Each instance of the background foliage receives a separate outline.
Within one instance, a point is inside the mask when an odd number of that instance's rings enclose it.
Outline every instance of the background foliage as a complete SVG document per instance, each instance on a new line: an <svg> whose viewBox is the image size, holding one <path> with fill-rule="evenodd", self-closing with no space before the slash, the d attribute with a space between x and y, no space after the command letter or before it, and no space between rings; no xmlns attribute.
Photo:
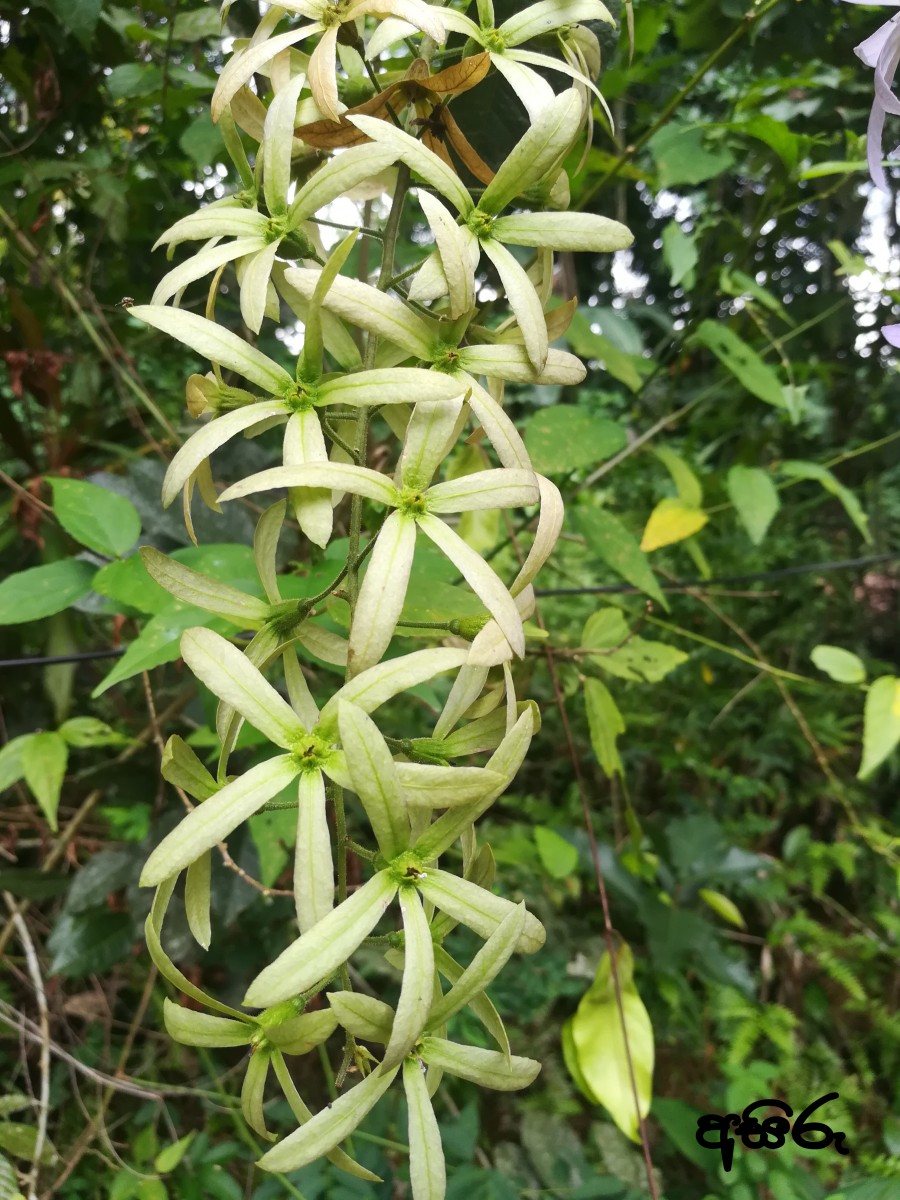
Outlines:
<svg viewBox="0 0 900 1200"><path fill-rule="evenodd" d="M510 897L525 895L549 930L547 948L493 988L494 1001L545 1068L527 1095L481 1103L460 1084L448 1089L443 1123L452 1197L637 1196L647 1192L640 1153L576 1087L563 1065L560 1033L589 986L600 958L602 922L581 803L592 811L615 929L629 943L657 1042L650 1147L665 1197L889 1198L900 1174L897 995L896 691L870 694L866 780L859 782L865 697L858 662L813 649L833 644L857 655L870 682L896 669L898 486L895 371L876 332L897 296L894 208L869 192L860 144L871 88L850 50L873 26L864 11L823 0L772 0L748 12L738 0L638 0L632 65L625 37L605 31L602 87L618 122L617 142L601 129L573 186L573 204L624 220L637 235L631 253L563 266L558 292L580 298L568 345L592 364L585 386L511 390L508 404L536 462L565 492L567 536L541 578L546 641L534 641L517 686L540 701L545 720L525 770L485 823ZM0 1196L10 1195L34 1145L42 1020L53 1050L42 1196L166 1197L399 1196L404 1173L400 1100L376 1109L354 1151L387 1180L381 1191L314 1166L287 1178L255 1174L256 1144L236 1113L235 1068L243 1051L191 1052L161 1036L164 987L149 976L140 931L150 900L135 884L142 860L178 817L178 800L160 783L158 730L182 733L201 754L212 745L212 701L189 686L177 658L180 630L210 619L169 599L137 565L136 545L154 545L250 591L255 585L248 510L195 514L200 548L190 546L179 512L159 508L159 482L185 423L182 384L196 360L129 319L121 298L147 299L164 266L148 249L161 229L230 183L208 105L222 53L217 10L185 3L44 2L6 7L0 92L0 432L3 438L1 633L3 658L86 656L78 662L2 665L2 915ZM278 893L292 825L273 811L253 819L251 838L229 845L235 869L216 863L213 900L222 936L206 955L172 943L198 982L228 998L278 944L293 909ZM797 1109L828 1090L841 1093L825 1119L845 1132L854 1154L739 1151L729 1176L692 1139L698 1112L739 1110L761 1095L783 1096ZM453 110L482 156L497 163L517 129L467 108L465 95ZM417 557L417 609L465 607L444 565ZM299 595L313 595L335 572L299 538L288 550ZM483 520L466 531L501 566L513 560L510 528ZM747 582L742 576L863 557L865 564ZM240 472L269 465L253 441L231 450ZM29 945L47 982L44 1018L29 981ZM251 31L254 6L233 5L229 35ZM403 235L401 266L420 256L421 228ZM412 714L424 732L434 697L423 691ZM307 1084L324 1101L327 1070Z"/></svg>

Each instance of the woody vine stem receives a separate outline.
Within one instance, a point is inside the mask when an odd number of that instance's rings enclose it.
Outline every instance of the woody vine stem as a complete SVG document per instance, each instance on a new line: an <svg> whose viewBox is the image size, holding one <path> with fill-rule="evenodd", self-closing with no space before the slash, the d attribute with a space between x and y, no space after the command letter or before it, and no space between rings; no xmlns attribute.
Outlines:
<svg viewBox="0 0 900 1200"><path fill-rule="evenodd" d="M535 954L546 936L533 913L492 891L496 865L475 824L513 780L539 724L537 706L517 696L515 664L525 656L536 576L552 551L564 521L560 492L536 472L502 402L505 384L579 384L586 371L576 356L550 347L571 320L575 301L550 308L555 250L606 253L628 247L632 234L612 218L570 211L568 174L590 142L600 63L599 42L584 22L613 22L601 0L540 0L497 27L491 0L477 0L475 16L418 0L284 0L267 11L251 39L236 42L211 104L242 187L179 221L158 240L170 249L199 242L130 316L176 339L213 365L187 381L188 412L205 422L176 453L163 484L164 505L182 495L189 532L195 489L212 509L244 496L280 491L258 521L253 544L260 595L218 583L148 547L141 553L150 575L171 594L235 626L233 640L200 626L182 636L183 661L218 701L216 728L221 748L215 775L177 735L166 743L162 774L197 804L149 856L141 881L157 890L145 930L150 953L163 978L200 1008L165 1002L170 1036L190 1046L249 1046L241 1103L247 1124L272 1145L259 1164L275 1173L297 1169L322 1156L361 1180L376 1177L340 1147L399 1075L407 1100L411 1184L415 1200L443 1200L447 1178L432 1099L445 1073L500 1091L527 1087L541 1064L512 1054L505 1027L486 990L514 953ZM285 931L285 949L252 980L238 1009L191 983L163 948L163 921L182 874L187 924L203 949L212 940L211 851L287 789L296 799L295 932ZM485 163L452 116L453 97L480 85L490 71L501 74L528 117L528 129L501 163ZM327 592L298 601L297 582L279 574L278 542L290 515L310 547L327 548L350 496L346 563ZM421 620L408 584L422 539L447 558L481 606L481 614ZM340 1026L345 1046L336 1086L359 1079L315 1115L301 1096L286 1058L320 1050ZM534 531L523 562L499 554L489 565L466 540L468 513L520 509ZM209 461L237 435L267 439L282 428L281 463L217 490ZM350 959L364 942L400 974L396 1005L351 989ZM405 201L414 194L434 244L417 266L393 275ZM286 308L304 325L302 349L291 372L254 344L265 322L281 323ZM425 683L444 699L430 738L403 730L403 695ZM365 223L326 247L318 230L344 227L329 217L329 204L348 195L366 200ZM247 339L216 318L219 280L234 268ZM244 721L271 743L264 759L236 775L231 760ZM272 1074L297 1122L279 1141L266 1124L265 1099ZM497 1049L465 1045L448 1038L451 1019L465 1008L483 1027ZM460 922L484 939L469 965L459 964L445 945ZM360 237L382 244L376 285L360 252L356 279L344 271ZM204 317L181 305L186 290L209 276ZM394 466L386 473L367 466L370 428ZM373 873L351 894L347 878L348 849ZM373 196L393 196L383 231L369 229ZM479 293L488 268L495 279L496 304L482 304ZM324 665L344 671L344 685L329 695ZM431 71L431 50L450 41L442 70ZM399 628L425 645L410 652L396 643ZM558 94L534 67L563 77ZM397 42L415 49L411 62L391 52ZM368 97L349 110L341 95Z"/></svg>

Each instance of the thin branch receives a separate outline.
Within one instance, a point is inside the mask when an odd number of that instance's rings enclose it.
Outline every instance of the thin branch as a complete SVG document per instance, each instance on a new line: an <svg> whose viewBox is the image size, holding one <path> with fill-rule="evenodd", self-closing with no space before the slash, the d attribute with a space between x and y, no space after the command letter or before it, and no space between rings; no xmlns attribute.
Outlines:
<svg viewBox="0 0 900 1200"><path fill-rule="evenodd" d="M24 949L27 969L33 985L39 1014L40 1074L40 1088L38 1100L38 1121L30 1168L25 1183L28 1200L37 1200L36 1191L42 1156L46 1144L49 1110L50 1036L49 1018L46 994L37 953L24 919L18 912L13 897L7 892L3 892L4 899L11 914L11 919Z"/></svg>

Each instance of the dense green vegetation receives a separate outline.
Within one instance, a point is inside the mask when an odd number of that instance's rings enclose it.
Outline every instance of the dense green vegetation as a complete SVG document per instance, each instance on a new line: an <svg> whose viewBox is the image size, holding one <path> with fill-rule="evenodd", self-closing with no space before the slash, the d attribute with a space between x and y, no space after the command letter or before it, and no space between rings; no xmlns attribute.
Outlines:
<svg viewBox="0 0 900 1200"><path fill-rule="evenodd" d="M896 955L898 935L896 549L900 535L895 365L878 332L898 297L893 206L868 183L863 142L872 78L851 53L878 16L856 6L784 0L636 0L632 60L624 9L618 32L601 26L602 90L617 124L611 137L598 104L590 152L571 155L572 207L624 221L636 241L619 256L562 255L554 293L579 305L559 344L589 363L584 385L507 385L505 402L537 467L560 487L568 509L563 537L541 575L526 657L514 666L517 694L539 702L543 722L519 777L478 827L497 859L497 891L529 904L549 933L541 953L514 961L490 988L515 1050L542 1060L542 1075L527 1092L505 1096L446 1079L435 1102L447 1156L449 1197L634 1197L651 1194L632 1108L603 1090L616 1073L596 1070L592 1098L571 1075L592 1073L590 1051L567 1067L562 1043L575 1017L597 1048L617 1039L591 831L614 933L652 1023L656 1057L646 1143L660 1197L889 1200L900 1180ZM195 547L179 508L159 504L165 466L194 426L183 399L199 357L128 315L131 303L146 304L167 265L150 247L165 227L239 184L208 106L225 56L216 6L165 0L119 6L100 0L43 0L0 18L0 420L2 481L0 667L0 891L0 1196L225 1199L404 1196L408 1174L402 1091L392 1090L353 1137L354 1156L386 1181L364 1184L323 1162L280 1176L253 1167L264 1146L240 1116L246 1050L175 1046L163 1030L163 1001L176 993L152 968L142 937L152 895L137 884L146 857L184 813L159 771L164 739L178 733L215 769L215 701L178 660L181 631L201 623L226 634L228 624L171 598L144 571L135 549L150 545L241 590L261 594L251 546L258 497L213 512L194 502ZM291 936L293 812L257 814L212 864L213 941L206 953L193 944L180 900L168 915L166 949L192 983L232 1004ZM731 1173L695 1141L696 1117L779 1096L798 1111L828 1091L840 1094L818 1117L846 1135L851 1153L737 1149ZM482 608L441 555L419 546L398 646L406 652L435 642L410 624L479 615ZM525 130L514 98L497 75L453 101L452 113L481 158L495 167ZM324 552L289 524L280 539L279 568L293 598L318 596L347 557L348 506ZM496 512L463 518L459 531L509 580L530 527ZM216 454L216 481L231 481L277 463L276 446L263 439L233 441ZM447 690L438 680L395 706L397 725L427 737ZM341 1058L297 1059L296 1077L313 1108L327 1102ZM374 950L357 955L355 984L396 1001L399 977ZM427 231L407 205L396 250L399 272L427 254ZM223 278L216 318L244 336L233 273ZM300 341L265 323L258 344L272 359L290 361ZM257 6L236 0L226 18L229 39L253 33ZM237 750L242 771L267 757L264 740L245 726ZM309 659L312 691L329 696L343 672ZM387 204L362 201L332 215L383 224ZM385 466L391 430L373 421L369 463ZM460 1041L488 1045L482 1026L463 1013L453 1031ZM498 282L482 261L480 304L490 321ZM265 1112L272 1128L290 1127L288 1105L272 1091ZM479 466L478 450L460 448L450 466L460 476ZM328 627L346 633L346 612L332 599ZM369 242L360 241L349 266L365 275ZM348 104L369 94L362 79L346 81ZM457 930L463 959L480 944ZM499 2L498 20L525 6ZM351 887L365 865L349 857Z"/></svg>

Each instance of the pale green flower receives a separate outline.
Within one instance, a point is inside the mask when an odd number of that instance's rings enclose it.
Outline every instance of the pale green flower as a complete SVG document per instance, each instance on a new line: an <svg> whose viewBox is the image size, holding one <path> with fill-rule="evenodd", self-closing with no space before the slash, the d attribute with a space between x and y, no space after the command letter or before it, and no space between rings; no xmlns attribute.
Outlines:
<svg viewBox="0 0 900 1200"><path fill-rule="evenodd" d="M455 380L470 409L484 430L504 467L528 469L532 467L519 432L492 394L478 382L478 378L524 383L574 385L584 380L586 369L575 355L549 347L541 370L535 369L524 346L506 340L492 344L458 345L466 333L463 324L437 320L413 309L410 305L365 283L337 275L322 298L323 308L390 343L375 361L388 363L414 361L431 363L434 371ZM321 272L306 267L285 270L285 281L305 298L317 292ZM497 336L486 330L472 330L480 337ZM545 339L548 332L542 315Z"/></svg>
<svg viewBox="0 0 900 1200"><path fill-rule="evenodd" d="M433 198L423 202L423 210L435 235L438 253L426 262L409 293L412 299L427 300L449 293L451 311L462 311L474 293L474 273L482 250L494 265L521 330L531 363L540 372L547 362L549 345L542 303L527 273L505 244L554 250L609 252L627 248L634 240L629 230L619 222L599 215L576 212L544 212L501 215L511 202L560 166L581 126L584 113L583 100L575 89L568 89L545 106L501 166L476 205L458 177L441 159L409 134L375 118L356 116L348 118L375 142L391 149L412 171L448 200L459 215L455 217Z"/></svg>
<svg viewBox="0 0 900 1200"><path fill-rule="evenodd" d="M240 206L240 198L222 206L211 205L177 222L158 238L156 245L174 246L184 241L210 239L209 244L163 277L152 296L152 305L164 305L191 283L218 270L223 264L239 260L241 313L248 328L258 333L270 299L270 278L278 252L293 260L317 258L315 247L303 229L305 222L318 210L384 169L393 159L392 153L371 145L358 147L337 156L314 173L299 189L292 203L287 202L291 181L291 158L298 97L305 81L300 74L275 96L268 109L260 152L263 192L267 213L259 211L257 196L250 207Z"/></svg>
<svg viewBox="0 0 900 1200"><path fill-rule="evenodd" d="M222 502L278 487L335 488L385 504L394 510L382 526L360 590L350 637L349 668L359 670L376 663L387 648L403 607L413 561L417 530L425 534L448 558L479 597L519 657L524 654L524 636L520 614L508 590L490 566L439 516L481 509L520 507L538 502L540 492L533 471L520 469L487 470L443 483L430 482L452 439L462 400L437 404L418 403L408 426L396 485L379 472L364 467L334 463L275 468L255 474L225 490L220 498Z"/></svg>
<svg viewBox="0 0 900 1200"><path fill-rule="evenodd" d="M281 0L267 13L247 47L232 56L223 70L212 99L212 117L216 120L238 90L248 82L257 71L283 51L315 35L322 35L310 57L307 70L310 88L316 104L324 116L337 121L345 106L339 101L336 80L336 59L338 39L342 26L349 26L357 32L365 16L400 18L415 31L425 32L440 44L445 40L444 11L417 0ZM280 35L269 36L287 12L298 13L310 22Z"/></svg>
<svg viewBox="0 0 900 1200"><path fill-rule="evenodd" d="M613 17L601 0L542 0L516 13L497 28L494 22L494 13L492 0L482 0L478 5L479 23L453 9L443 9L443 19L448 30L464 34L491 54L491 61L520 99L534 123L554 97L553 89L533 67L539 67L563 73L594 93L606 108L605 102L590 77L585 60L573 49L579 42L571 37L572 27L587 21L601 21L614 26ZM530 39L555 34L566 61L545 54L523 49L521 45Z"/></svg>
<svg viewBox="0 0 900 1200"><path fill-rule="evenodd" d="M276 425L285 425L284 461L291 465L328 462L328 455L317 409L335 405L341 408L393 404L408 398L430 401L455 399L463 393L455 379L419 368L382 368L330 376L323 374L321 328L315 316L320 303L318 298L309 306L314 319L307 324L307 337L295 376L233 333L194 313L155 305L132 307L129 314L172 336L220 366L234 370L269 394L269 399L260 399L249 392L223 387L212 397L215 417L181 447L169 465L163 484L163 504L170 504L211 454L241 432L251 437ZM298 499L295 509L301 528L318 546L327 544L333 523L330 496L323 493ZM329 273L322 273L327 288Z"/></svg>

